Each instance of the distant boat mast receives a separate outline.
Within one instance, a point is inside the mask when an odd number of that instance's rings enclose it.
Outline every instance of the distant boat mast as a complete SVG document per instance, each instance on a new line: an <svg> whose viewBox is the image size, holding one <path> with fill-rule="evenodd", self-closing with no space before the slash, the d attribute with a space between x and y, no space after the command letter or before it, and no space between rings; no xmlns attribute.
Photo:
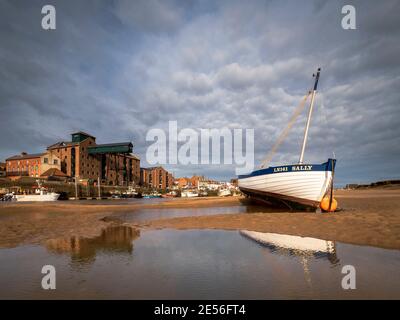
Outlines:
<svg viewBox="0 0 400 320"><path fill-rule="evenodd" d="M299 161L299 165L303 163L304 153L307 141L308 136L308 132L310 124L312 112L314 104L315 97L316 95L318 82L320 74L321 68L318 68L317 73L317 75L313 74L313 77L315 77L315 82L312 94L309 112L304 134L303 142Z"/></svg>

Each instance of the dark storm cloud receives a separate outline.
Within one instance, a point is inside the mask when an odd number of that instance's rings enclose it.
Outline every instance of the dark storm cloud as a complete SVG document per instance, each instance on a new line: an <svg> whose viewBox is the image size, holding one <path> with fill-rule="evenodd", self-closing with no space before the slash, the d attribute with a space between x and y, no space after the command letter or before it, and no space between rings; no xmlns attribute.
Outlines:
<svg viewBox="0 0 400 320"><path fill-rule="evenodd" d="M399 1L351 1L357 11L357 30L341 29L341 8L348 2L338 1L177 1L4 1L0 2L0 109L1 160L20 151L37 152L56 141L69 138L68 134L75 130L91 132L101 142L132 140L145 165L146 133L151 128L166 128L169 120L177 120L179 128L255 128L256 162L261 161L286 124L293 110L312 83L311 73L320 65L323 69L306 154L307 160L321 162L334 152L338 160L338 179L341 183L399 177L400 93L400 23L398 17ZM275 163L297 161L305 119L303 114L274 158ZM202 166L170 167L177 175L204 174L220 178L234 176L234 167ZM57 10L57 28L54 32L41 30L41 6L53 3Z"/></svg>
<svg viewBox="0 0 400 320"><path fill-rule="evenodd" d="M162 33L176 30L183 22L183 12L181 7L179 7L179 3L167 0L139 0L135 1L125 0L116 1L115 11L114 12L121 21L123 23L144 32Z"/></svg>

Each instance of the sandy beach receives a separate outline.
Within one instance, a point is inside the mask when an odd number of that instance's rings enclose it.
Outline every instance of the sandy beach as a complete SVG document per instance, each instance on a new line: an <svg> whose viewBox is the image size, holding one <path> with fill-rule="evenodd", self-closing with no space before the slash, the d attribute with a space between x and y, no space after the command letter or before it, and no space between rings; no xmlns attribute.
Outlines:
<svg viewBox="0 0 400 320"><path fill-rule="evenodd" d="M159 203L137 203L112 201L105 205L81 202L60 202L41 204L0 204L0 247L12 247L23 244L43 243L52 239L73 237L95 237L106 227L113 224L123 224L142 229L209 229L238 230L245 229L263 232L270 232L319 238L353 244L373 246L392 249L400 249L400 211L399 207L400 195L400 189L383 189L351 190L340 190L336 192L339 205L343 210L337 213L319 214L308 212L264 212L181 217L177 218L165 218L136 223L127 223L116 217L122 212L134 212L138 209L188 208L230 206L241 205L243 197L214 198L176 199Z"/></svg>

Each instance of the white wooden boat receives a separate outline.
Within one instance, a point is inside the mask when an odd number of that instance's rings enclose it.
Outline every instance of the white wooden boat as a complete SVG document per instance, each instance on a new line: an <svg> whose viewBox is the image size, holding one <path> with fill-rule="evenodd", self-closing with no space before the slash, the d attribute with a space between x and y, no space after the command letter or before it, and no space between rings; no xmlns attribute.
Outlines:
<svg viewBox="0 0 400 320"><path fill-rule="evenodd" d="M232 194L230 190L228 189L220 189L218 193L218 196L222 197L231 196Z"/></svg>
<svg viewBox="0 0 400 320"><path fill-rule="evenodd" d="M127 191L123 192L123 196L124 195L128 197L133 197L138 195L138 193L136 189L134 187L130 186L129 186Z"/></svg>
<svg viewBox="0 0 400 320"><path fill-rule="evenodd" d="M278 202L286 204L291 208L298 206L317 208L323 198L332 187L333 181L333 176L336 160L329 158L327 162L320 164L309 164L303 162L305 148L307 140L309 126L320 73L320 68L315 77L314 89L303 99L303 101L298 107L302 107L311 94L311 102L306 125L299 162L294 164L288 164L272 167L265 167L266 162L260 167L262 168L245 175L238 176L238 185L240 189L245 195L262 200L274 203ZM278 139L278 143L281 143L290 129L291 123ZM277 144L272 148L275 151ZM291 120L294 124L295 117ZM295 113L296 118L299 115Z"/></svg>
<svg viewBox="0 0 400 320"><path fill-rule="evenodd" d="M297 165L288 165L268 168L255 171L248 175L239 177L239 188L243 193L253 197L273 201L275 199L282 202L292 203L296 203L307 206L318 207L320 203L330 186L332 177L332 170L336 160L330 159L325 163L321 164Z"/></svg>
<svg viewBox="0 0 400 320"><path fill-rule="evenodd" d="M181 197L188 197L186 198L194 197L198 197L199 195L197 191L187 190L185 190L181 192Z"/></svg>
<svg viewBox="0 0 400 320"><path fill-rule="evenodd" d="M17 201L19 202L26 201L24 202L33 201L57 201L60 195L57 193L50 192L50 193L33 194L29 195L17 195L15 196Z"/></svg>
<svg viewBox="0 0 400 320"><path fill-rule="evenodd" d="M16 201L20 202L43 201L55 201L59 199L60 194L52 192L48 192L45 188L42 187L40 180L37 180L38 187L35 191L35 194L29 194L15 195L15 197Z"/></svg>

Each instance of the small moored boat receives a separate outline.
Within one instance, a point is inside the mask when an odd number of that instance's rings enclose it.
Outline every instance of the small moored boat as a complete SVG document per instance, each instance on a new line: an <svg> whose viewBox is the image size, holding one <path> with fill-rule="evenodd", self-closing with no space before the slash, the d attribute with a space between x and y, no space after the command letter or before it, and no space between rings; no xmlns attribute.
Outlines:
<svg viewBox="0 0 400 320"><path fill-rule="evenodd" d="M38 186L35 191L35 194L29 194L15 195L15 197L16 201L21 202L26 201L24 202L33 201L55 201L59 199L60 194L52 192L48 192L42 185L40 181L41 180L36 180Z"/></svg>
<svg viewBox="0 0 400 320"><path fill-rule="evenodd" d="M231 196L232 194L230 190L228 189L220 189L218 193L218 196L222 197Z"/></svg>
<svg viewBox="0 0 400 320"><path fill-rule="evenodd" d="M150 198L159 198L161 197L161 193L154 191L150 193L145 193L143 194L143 198L149 199Z"/></svg>
<svg viewBox="0 0 400 320"><path fill-rule="evenodd" d="M190 190L185 190L181 192L181 197L188 197L186 198L194 197L198 197L199 195L200 194L196 191Z"/></svg>
<svg viewBox="0 0 400 320"><path fill-rule="evenodd" d="M162 194L162 197L165 198L170 198L177 197L177 193L176 191L172 191L165 194Z"/></svg>

